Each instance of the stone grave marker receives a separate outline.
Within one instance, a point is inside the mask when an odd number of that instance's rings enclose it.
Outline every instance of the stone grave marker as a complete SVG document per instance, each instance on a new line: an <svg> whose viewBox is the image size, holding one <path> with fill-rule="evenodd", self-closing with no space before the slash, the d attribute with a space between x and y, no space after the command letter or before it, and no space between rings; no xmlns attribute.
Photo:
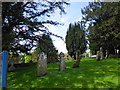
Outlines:
<svg viewBox="0 0 120 90"><path fill-rule="evenodd" d="M108 58L108 50L106 50L106 54L105 58Z"/></svg>
<svg viewBox="0 0 120 90"><path fill-rule="evenodd" d="M43 51L38 57L37 71L37 76L43 76L47 74L47 56Z"/></svg>
<svg viewBox="0 0 120 90"><path fill-rule="evenodd" d="M8 67L8 71L13 72L11 71L15 71L14 60L11 60L10 64L11 64L9 68Z"/></svg>
<svg viewBox="0 0 120 90"><path fill-rule="evenodd" d="M101 58L100 54L100 51L97 51L96 60L99 61L100 61L100 56Z"/></svg>
<svg viewBox="0 0 120 90"><path fill-rule="evenodd" d="M103 49L104 48L100 47L100 60L103 60L104 58Z"/></svg>
<svg viewBox="0 0 120 90"><path fill-rule="evenodd" d="M66 65L64 61L64 53L61 52L60 55L60 62L59 69L60 71L64 71L66 69Z"/></svg>

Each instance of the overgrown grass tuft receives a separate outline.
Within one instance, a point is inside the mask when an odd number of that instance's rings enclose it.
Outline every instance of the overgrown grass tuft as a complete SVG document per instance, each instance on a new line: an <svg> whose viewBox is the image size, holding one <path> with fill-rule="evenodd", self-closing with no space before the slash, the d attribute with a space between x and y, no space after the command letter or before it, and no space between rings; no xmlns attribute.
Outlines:
<svg viewBox="0 0 120 90"><path fill-rule="evenodd" d="M102 61L96 61L95 58L86 58L81 60L80 67L78 68L71 68L74 62L75 61L71 60L66 61L67 69L64 71L58 71L59 65L59 63L52 64L54 63L48 64L48 73L46 76L40 77L36 77L36 66L23 67L17 68L17 71L15 72L9 72L8 75L7 87L10 88L117 88L119 87L118 80L119 76L117 75L120 74L120 72L118 69L118 63L120 63L120 58L112 59L106 59Z"/></svg>

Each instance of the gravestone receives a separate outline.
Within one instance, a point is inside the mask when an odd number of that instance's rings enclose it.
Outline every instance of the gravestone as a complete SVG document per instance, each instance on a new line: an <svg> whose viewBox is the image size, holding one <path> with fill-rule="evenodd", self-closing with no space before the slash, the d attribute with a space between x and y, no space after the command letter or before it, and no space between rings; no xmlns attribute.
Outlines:
<svg viewBox="0 0 120 90"><path fill-rule="evenodd" d="M106 54L105 58L108 58L108 50L106 50Z"/></svg>
<svg viewBox="0 0 120 90"><path fill-rule="evenodd" d="M100 60L103 60L104 58L103 49L104 48L100 47Z"/></svg>
<svg viewBox="0 0 120 90"><path fill-rule="evenodd" d="M80 63L80 61L82 57L82 55L78 55L76 59L77 59L75 63L73 64L72 68L78 68Z"/></svg>
<svg viewBox="0 0 120 90"><path fill-rule="evenodd" d="M100 56L101 58L100 51L97 51L96 60L99 61L100 61Z"/></svg>
<svg viewBox="0 0 120 90"><path fill-rule="evenodd" d="M59 69L60 71L64 71L66 69L66 65L64 61L64 53L61 52L60 55L60 62Z"/></svg>
<svg viewBox="0 0 120 90"><path fill-rule="evenodd" d="M73 65L72 68L76 68L79 67L80 62L82 55L78 55L80 54L77 52L76 53L76 61Z"/></svg>
<svg viewBox="0 0 120 90"><path fill-rule="evenodd" d="M38 57L37 71L37 76L43 76L47 74L47 56L43 51Z"/></svg>
<svg viewBox="0 0 120 90"><path fill-rule="evenodd" d="M10 64L12 65L8 68L8 71L13 72L11 71L15 71L14 60L11 60Z"/></svg>

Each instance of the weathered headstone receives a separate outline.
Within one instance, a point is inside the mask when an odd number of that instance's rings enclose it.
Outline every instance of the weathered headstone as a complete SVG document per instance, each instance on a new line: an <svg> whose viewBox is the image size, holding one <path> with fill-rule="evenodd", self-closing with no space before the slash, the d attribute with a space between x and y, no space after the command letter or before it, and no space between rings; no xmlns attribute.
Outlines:
<svg viewBox="0 0 120 90"><path fill-rule="evenodd" d="M74 63L72 67L75 68L79 67L80 62L82 55L79 55L79 53L76 53L76 62Z"/></svg>
<svg viewBox="0 0 120 90"><path fill-rule="evenodd" d="M61 52L60 55L60 62L59 69L60 71L64 71L66 69L66 65L64 61L64 53Z"/></svg>
<svg viewBox="0 0 120 90"><path fill-rule="evenodd" d="M97 51L96 60L99 61L100 61L100 56L101 58L100 54L100 51Z"/></svg>
<svg viewBox="0 0 120 90"><path fill-rule="evenodd" d="M13 72L11 71L15 71L14 60L11 60L10 64L12 65L8 68L8 71Z"/></svg>
<svg viewBox="0 0 120 90"><path fill-rule="evenodd" d="M108 58L108 50L106 50L106 54L105 58Z"/></svg>
<svg viewBox="0 0 120 90"><path fill-rule="evenodd" d="M100 47L100 60L103 60L104 58L103 49L104 48Z"/></svg>
<svg viewBox="0 0 120 90"><path fill-rule="evenodd" d="M43 52L39 55L38 59L37 70L37 76L43 76L47 74L47 55Z"/></svg>

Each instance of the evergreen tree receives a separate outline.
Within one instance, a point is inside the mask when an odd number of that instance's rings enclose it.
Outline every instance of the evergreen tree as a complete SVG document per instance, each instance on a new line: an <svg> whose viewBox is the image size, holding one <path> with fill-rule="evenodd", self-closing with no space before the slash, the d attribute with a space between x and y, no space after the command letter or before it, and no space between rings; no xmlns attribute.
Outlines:
<svg viewBox="0 0 120 90"><path fill-rule="evenodd" d="M48 64L50 62L56 62L58 58L58 50L56 50L55 46L53 44L52 40L49 35L44 34L38 41L36 50L39 55L42 51L43 52L47 55Z"/></svg>
<svg viewBox="0 0 120 90"><path fill-rule="evenodd" d="M77 60L77 64L76 62L75 67L78 67L79 65L80 60L81 56L81 54L83 54L87 48L86 46L87 42L85 36L85 31L83 29L81 24L80 23L76 23L73 25L74 24L70 24L67 32L66 39L66 45L68 52L68 53L71 57L75 57L73 58Z"/></svg>
<svg viewBox="0 0 120 90"><path fill-rule="evenodd" d="M88 7L87 5L83 10L82 8L83 17L83 21L86 23L90 22L88 30L89 32L88 36L90 44L90 48L94 54L95 54L97 50L99 50L100 47L102 47L104 51L104 55L106 50L110 52L108 53L115 54L116 54L116 50L118 49L120 51L120 23L119 24L120 17L119 12L120 10L119 5L120 7L120 2L91 2L93 3L89 3ZM120 54L120 52L118 53Z"/></svg>
<svg viewBox="0 0 120 90"><path fill-rule="evenodd" d="M47 19L49 17L54 13L57 8L60 9L60 14L65 13L64 9L64 5L69 4L65 2L51 2L43 0L43 1L38 3L36 2L25 2L27 3L19 2L3 2L2 5L2 49L4 50L13 51L17 51L27 53L35 46L35 42L40 38L40 35L36 35L36 33L41 31L42 32L59 37L60 36L55 35L48 31L45 25L48 24L53 25L57 25L60 23L58 22ZM20 43L21 41L23 42L22 44Z"/></svg>

